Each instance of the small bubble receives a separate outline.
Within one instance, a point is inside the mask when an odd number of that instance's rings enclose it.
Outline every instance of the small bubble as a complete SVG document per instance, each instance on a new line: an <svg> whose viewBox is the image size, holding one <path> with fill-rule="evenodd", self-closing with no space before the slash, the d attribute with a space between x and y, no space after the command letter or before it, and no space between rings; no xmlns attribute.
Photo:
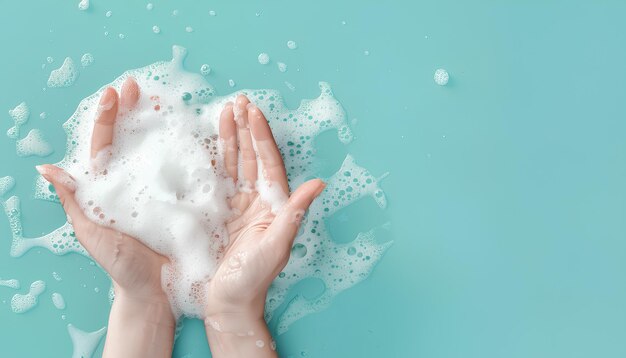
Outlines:
<svg viewBox="0 0 626 358"><path fill-rule="evenodd" d="M256 341L256 346L260 348L264 347L265 343L263 342L265 341L259 340Z"/></svg>
<svg viewBox="0 0 626 358"><path fill-rule="evenodd" d="M228 82L230 87L234 87L236 85L234 80L233 79L229 79Z"/></svg>
<svg viewBox="0 0 626 358"><path fill-rule="evenodd" d="M148 10L152 10L153 9L153 5L152 3L148 3L146 6L147 11Z"/></svg>
<svg viewBox="0 0 626 358"><path fill-rule="evenodd" d="M270 59L269 55L266 53L260 53L258 56L258 62L263 65L265 65L269 63Z"/></svg>
<svg viewBox="0 0 626 358"><path fill-rule="evenodd" d="M300 243L296 243L292 248L291 252L294 257L300 258L304 257L307 253L307 249L306 246Z"/></svg>
<svg viewBox="0 0 626 358"><path fill-rule="evenodd" d="M370 53L369 50L365 50L364 53L365 56L369 56Z"/></svg>
<svg viewBox="0 0 626 358"><path fill-rule="evenodd" d="M216 16L216 11L212 10L210 10L209 13L210 16Z"/></svg>
<svg viewBox="0 0 626 358"><path fill-rule="evenodd" d="M191 26L187 26L185 29L186 32L189 33L193 32L194 31L192 27Z"/></svg>
<svg viewBox="0 0 626 358"><path fill-rule="evenodd" d="M160 27L156 25L155 24L152 28L153 33L158 34L161 32Z"/></svg>
<svg viewBox="0 0 626 358"><path fill-rule="evenodd" d="M287 66L286 64L282 62L278 62L277 65L280 72L286 72L287 70Z"/></svg>
<svg viewBox="0 0 626 358"><path fill-rule="evenodd" d="M434 80L438 85L443 86L447 84L449 80L449 75L447 71L447 70L440 68L435 71L434 76Z"/></svg>
<svg viewBox="0 0 626 358"><path fill-rule="evenodd" d="M112 11L107 11L105 15L107 18L111 17L112 15Z"/></svg>
<svg viewBox="0 0 626 358"><path fill-rule="evenodd" d="M51 56L47 57L47 59L46 59L48 63L52 63L54 61L53 57L49 57Z"/></svg>
<svg viewBox="0 0 626 358"><path fill-rule="evenodd" d="M207 64L203 64L200 69L201 74L205 76L210 74L211 70L211 67Z"/></svg>
<svg viewBox="0 0 626 358"><path fill-rule="evenodd" d="M179 14L179 10L176 9L172 11L172 16L177 16Z"/></svg>
<svg viewBox="0 0 626 358"><path fill-rule="evenodd" d="M287 42L287 47L292 50L296 49L297 47L297 45L295 41L291 40L290 40L288 41Z"/></svg>
<svg viewBox="0 0 626 358"><path fill-rule="evenodd" d="M40 115L40 117L42 120L47 118L47 113L45 112L41 112Z"/></svg>
<svg viewBox="0 0 626 358"><path fill-rule="evenodd" d="M125 34L121 33L117 36L121 39L125 39L126 35L125 37Z"/></svg>

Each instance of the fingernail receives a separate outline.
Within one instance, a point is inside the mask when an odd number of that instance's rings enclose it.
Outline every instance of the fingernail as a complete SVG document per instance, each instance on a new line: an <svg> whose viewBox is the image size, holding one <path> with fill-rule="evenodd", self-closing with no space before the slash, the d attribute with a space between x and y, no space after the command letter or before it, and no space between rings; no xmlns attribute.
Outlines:
<svg viewBox="0 0 626 358"><path fill-rule="evenodd" d="M48 172L46 167L42 165L38 165L34 168L43 176L45 176L47 173Z"/></svg>
<svg viewBox="0 0 626 358"><path fill-rule="evenodd" d="M110 110L113 106L117 97L115 92L111 87L107 87L109 88L105 89L99 103L99 109L103 111L105 111Z"/></svg>
<svg viewBox="0 0 626 358"><path fill-rule="evenodd" d="M315 197L319 196L324 190L325 189L327 185L326 183L322 181L322 183L317 190L315 194Z"/></svg>

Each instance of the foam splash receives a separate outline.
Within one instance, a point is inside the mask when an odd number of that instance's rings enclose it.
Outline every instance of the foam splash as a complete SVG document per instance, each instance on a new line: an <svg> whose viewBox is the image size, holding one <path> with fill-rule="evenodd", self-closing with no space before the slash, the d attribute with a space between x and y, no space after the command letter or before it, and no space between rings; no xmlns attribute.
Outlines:
<svg viewBox="0 0 626 358"><path fill-rule="evenodd" d="M67 328L72 342L73 348L72 358L91 358L95 352L106 332L106 326L98 330L91 332L83 331L68 323Z"/></svg>
<svg viewBox="0 0 626 358"><path fill-rule="evenodd" d="M64 310L66 307L65 301L63 296L59 293L58 292L54 292L53 294L52 292L51 299L52 301L54 306L59 310Z"/></svg>
<svg viewBox="0 0 626 358"><path fill-rule="evenodd" d="M289 263L270 288L267 299L266 319L278 318L280 333L284 332L294 321L326 306L334 296L366 278L390 244L377 244L372 233L361 233L352 243L338 244L333 241L325 227L325 220L341 208L365 196L371 197L383 209L386 205L386 199L378 184L381 179L373 176L348 156L339 171L329 179L327 189L310 209L300 234L296 239L298 254L294 254ZM152 88L155 92L167 90L178 95L181 101L170 108L161 107L168 113L184 102L191 110L200 110L195 117L216 127L219 113L225 102L231 101L240 93L244 94L263 111L271 126L279 149L283 155L290 187L295 188L307 179L316 175L314 163L315 155L314 138L323 132L336 129L338 139L343 143L349 143L353 137L342 106L334 97L330 85L320 81L320 97L309 100L303 100L298 108L294 110L287 108L280 93L274 90L243 90L224 97L215 97L212 88L201 75L187 72L181 66L187 51L179 47L174 47L174 56L172 62L159 62L141 69L126 72L110 85L119 89L123 81L129 76L135 77L142 88ZM58 255L75 252L87 255L76 239L70 225L66 223L52 233L34 238L23 238L19 213L19 199L13 196L3 204L13 235L11 256L20 256L33 247L44 247ZM88 153L79 135L89 132L83 129L92 125L97 103L102 90L80 102L75 114L63 125L68 137L68 146L66 155L57 165L72 171L74 161ZM278 317L274 317L276 309L284 303L288 293L295 284L311 278L322 280L326 288L322 296L312 300L297 296ZM35 193L36 198L54 201L59 201L51 187L43 178L38 178Z"/></svg>
<svg viewBox="0 0 626 358"><path fill-rule="evenodd" d="M88 67L92 65L94 61L94 56L90 53L86 53L82 55L81 60L81 66L84 67Z"/></svg>
<svg viewBox="0 0 626 358"><path fill-rule="evenodd" d="M30 285L29 293L25 294L16 294L12 297L11 302L11 307L14 313L23 313L28 311L37 305L38 301L38 297L45 291L46 285L44 281L39 280L34 282Z"/></svg>
<svg viewBox="0 0 626 358"><path fill-rule="evenodd" d="M34 156L44 157L50 155L54 151L51 145L45 140L42 132L38 129L32 129L25 137L16 141L16 151L17 155L21 157Z"/></svg>
<svg viewBox="0 0 626 358"><path fill-rule="evenodd" d="M0 197L4 196L7 192L11 190L15 185L15 179L10 176L0 177Z"/></svg>
<svg viewBox="0 0 626 358"><path fill-rule="evenodd" d="M20 284L19 280L15 279L10 279L6 280L0 279L0 286L8 287L14 289L18 289L20 288Z"/></svg>
<svg viewBox="0 0 626 358"><path fill-rule="evenodd" d="M78 68L74 62L70 57L66 57L61 67L52 71L51 72L47 82L47 86L53 88L69 87L74 84L79 75Z"/></svg>
<svg viewBox="0 0 626 358"><path fill-rule="evenodd" d="M19 137L20 127L25 124L28 120L30 115L30 110L25 102L22 102L14 108L8 111L10 116L14 122L14 126L7 130L7 136L12 139L15 139Z"/></svg>

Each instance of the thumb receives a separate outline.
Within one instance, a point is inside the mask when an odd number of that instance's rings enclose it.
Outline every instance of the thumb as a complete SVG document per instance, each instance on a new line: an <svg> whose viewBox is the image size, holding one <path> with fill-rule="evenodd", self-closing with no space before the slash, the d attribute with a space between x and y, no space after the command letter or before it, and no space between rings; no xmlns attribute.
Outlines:
<svg viewBox="0 0 626 358"><path fill-rule="evenodd" d="M306 182L298 187L291 195L289 199L277 215L268 229L271 240L276 240L280 242L280 245L284 245L290 250L305 212L309 207L315 198L325 189L326 185L321 179L314 179Z"/></svg>
<svg viewBox="0 0 626 358"><path fill-rule="evenodd" d="M74 230L79 238L86 234L96 225L86 217L82 209L75 200L74 193L76 189L76 183L73 177L68 173L62 169L53 165L47 164L36 166L36 169L47 181L53 185L56 192ZM81 244L86 245L81 239ZM86 246L85 248L89 250Z"/></svg>

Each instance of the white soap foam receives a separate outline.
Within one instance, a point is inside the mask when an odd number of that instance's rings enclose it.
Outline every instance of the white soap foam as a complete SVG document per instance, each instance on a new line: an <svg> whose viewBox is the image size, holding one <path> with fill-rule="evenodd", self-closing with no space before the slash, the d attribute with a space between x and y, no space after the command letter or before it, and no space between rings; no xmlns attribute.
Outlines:
<svg viewBox="0 0 626 358"><path fill-rule="evenodd" d="M296 49L297 47L297 43L295 41L291 40L290 40L288 41L287 42L287 47L292 50Z"/></svg>
<svg viewBox="0 0 626 358"><path fill-rule="evenodd" d="M50 75L47 82L48 87L54 87L58 88L63 87L67 87L71 86L75 82L79 75L78 68L70 57L66 57L61 67L55 70L51 71Z"/></svg>
<svg viewBox="0 0 626 358"><path fill-rule="evenodd" d="M434 79L435 83L441 86L445 86L449 81L449 74L446 69L440 68L435 71L434 75Z"/></svg>
<svg viewBox="0 0 626 358"><path fill-rule="evenodd" d="M14 122L14 126L10 128L7 132L7 136L12 139L15 139L19 137L20 127L28 121L30 114L30 110L25 102L22 102L14 108L8 111L10 116Z"/></svg>
<svg viewBox="0 0 626 358"><path fill-rule="evenodd" d="M15 185L15 179L10 176L0 177L0 197L4 196L7 192L11 190Z"/></svg>
<svg viewBox="0 0 626 358"><path fill-rule="evenodd" d="M78 9L82 11L85 11L89 9L90 5L90 1L88 0L81 0L78 5Z"/></svg>
<svg viewBox="0 0 626 358"><path fill-rule="evenodd" d="M211 67L207 64L203 64L200 69L201 74L204 76L206 76L210 74L211 72Z"/></svg>
<svg viewBox="0 0 626 358"><path fill-rule="evenodd" d="M50 155L54 151L52 147L44 138L42 132L38 129L32 129L25 137L16 141L16 151L18 156L22 157L33 156L37 156L44 157Z"/></svg>
<svg viewBox="0 0 626 358"><path fill-rule="evenodd" d="M142 89L140 109L125 115L117 129L115 147L120 151L128 151L127 162L141 168L123 176L123 163L114 157L106 175L94 173L80 175L82 168L88 165L90 132L101 91L83 100L74 115L64 125L68 138L68 152L58 165L70 171L81 183L109 183L118 181L121 187L117 191L120 202L111 202L104 198L96 216L88 202L88 193L102 193L113 188L89 189L89 185L78 195L91 218L108 225L114 214L118 228L129 227L128 234L137 234L148 222L172 222L171 215L162 220L157 206L144 207L151 200L163 201L161 207L173 203L180 206L172 215L182 217L167 234L172 237L192 231L201 231L217 222L195 222L197 190L203 193L204 185L193 186L197 176L206 184L221 172L221 156L212 151L213 138L205 135L204 130L216 133L219 114L224 104L233 100L238 93L244 93L264 112L271 126L280 151L283 155L290 185L292 189L316 174L314 139L321 131L336 130L339 141L347 144L353 138L343 110L327 83L320 83L321 94L317 99L304 100L295 111L287 108L278 92L271 90L246 90L215 99L210 86L200 74L192 74L182 69L183 49L175 48L173 61L159 63L126 73L111 84L119 89L125 78L131 75L137 79ZM311 300L298 295L277 318L280 332L284 332L293 321L326 306L335 295L366 278L389 244L378 244L371 233L360 234L352 243L336 244L325 229L325 221L338 210L365 196L371 196L382 208L387 204L378 184L381 178L375 178L348 156L338 173L326 180L329 186L311 208L296 242L296 252L269 290L266 305L266 318L271 320L279 306L284 304L290 289L299 282L312 278L321 280L326 288L322 296ZM3 204L13 235L11 256L19 256L33 247L44 247L58 255L73 252L86 253L78 243L69 224L41 237L23 238L18 197L12 197ZM175 260L174 269L165 273L175 277L184 276L175 286L182 298L174 300L174 306L194 316L198 311L189 298L187 284L209 270L215 259L197 265L198 253L188 253L178 247L182 242L167 242L166 237L151 243L158 249L170 249L190 257L186 265ZM133 176L140 182L158 176L159 180L147 181L153 199L144 194L135 195L124 180L132 181ZM58 201L49 184L39 177L35 195L39 199ZM215 199L211 207L218 207L225 184L216 179L209 193ZM136 163L139 154L148 148L153 161L151 170L143 170L145 163ZM142 138L145 143L129 143L131 136L125 139L119 134L125 129L137 129L133 136ZM211 140L207 147L194 149L194 145L202 145L206 137ZM202 162L204 171L198 172L190 169ZM173 162L171 153L186 152ZM129 208L117 209L129 201L133 202ZM161 127L162 122L172 126L171 130ZM215 248L210 244L206 244L208 251ZM212 157L217 162L206 165ZM159 228L148 228L160 234ZM189 209L188 213L181 213L182 208ZM186 123L177 123L184 117ZM125 222L118 222L118 216Z"/></svg>
<svg viewBox="0 0 626 358"><path fill-rule="evenodd" d="M268 54L266 53L262 53L258 55L258 62L263 65L265 65L269 63L270 62L270 58Z"/></svg>
<svg viewBox="0 0 626 358"><path fill-rule="evenodd" d="M87 67L93 64L94 60L94 56L90 53L86 53L82 55L81 60L81 66L83 67Z"/></svg>
<svg viewBox="0 0 626 358"><path fill-rule="evenodd" d="M11 304L12 309L14 313L23 313L28 311L37 305L38 301L38 296L45 291L46 285L44 281L39 280L34 282L30 285L29 293L25 294L16 294L12 297Z"/></svg>
<svg viewBox="0 0 626 358"><path fill-rule="evenodd" d="M0 279L0 286L8 287L14 289L18 289L20 288L20 284L19 280L15 279L10 279L6 280Z"/></svg>
<svg viewBox="0 0 626 358"><path fill-rule="evenodd" d="M54 292L51 296L52 301L55 307L60 310L64 310L66 307L65 301L63 296L60 293Z"/></svg>
<svg viewBox="0 0 626 358"><path fill-rule="evenodd" d="M57 281L62 281L62 277L56 272L52 272L52 274L53 278Z"/></svg>
<svg viewBox="0 0 626 358"><path fill-rule="evenodd" d="M280 72L286 72L287 70L287 66L286 64L282 62L278 62L277 65L278 68Z"/></svg>
<svg viewBox="0 0 626 358"><path fill-rule="evenodd" d="M159 26L155 25L152 28L153 33L158 34L162 31L161 30Z"/></svg>
<svg viewBox="0 0 626 358"><path fill-rule="evenodd" d="M95 352L106 332L106 326L96 331L90 332L83 331L70 324L68 324L67 328L72 342L73 348L72 358L91 358Z"/></svg>

